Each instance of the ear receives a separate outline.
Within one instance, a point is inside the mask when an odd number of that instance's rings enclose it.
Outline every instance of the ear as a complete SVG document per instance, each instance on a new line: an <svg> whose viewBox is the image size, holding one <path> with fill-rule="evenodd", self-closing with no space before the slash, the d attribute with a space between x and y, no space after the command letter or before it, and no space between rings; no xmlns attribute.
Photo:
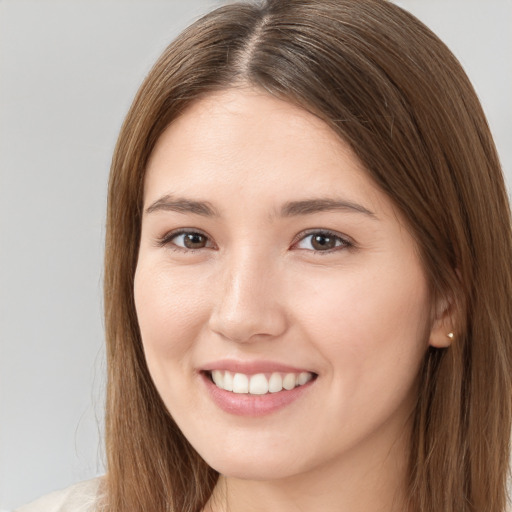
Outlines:
<svg viewBox="0 0 512 512"><path fill-rule="evenodd" d="M456 313L456 308L454 302L451 298L444 297L437 300L434 307L432 324L429 340L429 345L436 348L446 348L450 346L456 337L455 329L456 323L455 319Z"/></svg>

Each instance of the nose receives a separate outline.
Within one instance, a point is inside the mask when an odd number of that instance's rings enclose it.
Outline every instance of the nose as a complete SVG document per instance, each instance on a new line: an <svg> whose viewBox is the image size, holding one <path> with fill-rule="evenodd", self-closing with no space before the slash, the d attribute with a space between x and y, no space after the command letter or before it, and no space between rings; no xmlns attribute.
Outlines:
<svg viewBox="0 0 512 512"><path fill-rule="evenodd" d="M280 285L279 272L274 269L272 264L253 254L233 258L229 261L218 275L218 280L215 284L218 291L215 295L215 301L210 318L209 325L211 330L226 339L239 343L254 342L258 340L268 340L279 336L284 333L287 327L287 318L284 306L279 299L280 295L279 290Z"/></svg>

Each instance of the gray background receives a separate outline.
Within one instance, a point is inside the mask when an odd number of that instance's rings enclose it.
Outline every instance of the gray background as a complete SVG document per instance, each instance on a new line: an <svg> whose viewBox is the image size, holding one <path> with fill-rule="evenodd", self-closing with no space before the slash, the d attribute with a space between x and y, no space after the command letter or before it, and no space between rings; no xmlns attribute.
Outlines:
<svg viewBox="0 0 512 512"><path fill-rule="evenodd" d="M47 492L103 472L103 452L101 446L104 368L101 286L106 184L111 155L122 119L141 80L166 44L186 25L211 6L221 3L215 0L175 1L150 1L0 0L0 509L10 509ZM512 179L512 0L403 0L397 3L409 9L441 36L459 58L473 82L485 108L510 183Z"/></svg>

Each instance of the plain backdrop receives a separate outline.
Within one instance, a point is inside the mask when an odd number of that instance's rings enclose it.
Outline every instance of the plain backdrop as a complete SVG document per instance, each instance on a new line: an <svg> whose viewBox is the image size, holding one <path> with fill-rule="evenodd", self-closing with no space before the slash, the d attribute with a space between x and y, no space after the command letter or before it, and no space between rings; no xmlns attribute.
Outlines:
<svg viewBox="0 0 512 512"><path fill-rule="evenodd" d="M106 186L110 160L118 131L136 89L163 48L187 24L219 1L77 0L0 0L0 509L9 510L40 495L103 472L102 427L105 364L104 360L101 288ZM512 0L403 0L398 2L430 26L450 47L462 63L473 82L487 114L509 183L512 179Z"/></svg>

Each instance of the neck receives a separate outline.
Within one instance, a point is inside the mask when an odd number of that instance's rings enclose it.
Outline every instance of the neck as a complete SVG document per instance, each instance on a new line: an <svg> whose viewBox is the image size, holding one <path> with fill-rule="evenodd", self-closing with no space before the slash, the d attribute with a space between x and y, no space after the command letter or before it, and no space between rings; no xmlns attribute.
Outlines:
<svg viewBox="0 0 512 512"><path fill-rule="evenodd" d="M407 456L408 436L405 435L383 450L369 442L362 453L360 446L351 453L346 453L342 460L338 458L304 473L273 480L250 480L221 476L212 496L204 512L260 512L277 509L281 512L295 512L307 510L321 510L325 512L404 512L405 485L407 470Z"/></svg>

